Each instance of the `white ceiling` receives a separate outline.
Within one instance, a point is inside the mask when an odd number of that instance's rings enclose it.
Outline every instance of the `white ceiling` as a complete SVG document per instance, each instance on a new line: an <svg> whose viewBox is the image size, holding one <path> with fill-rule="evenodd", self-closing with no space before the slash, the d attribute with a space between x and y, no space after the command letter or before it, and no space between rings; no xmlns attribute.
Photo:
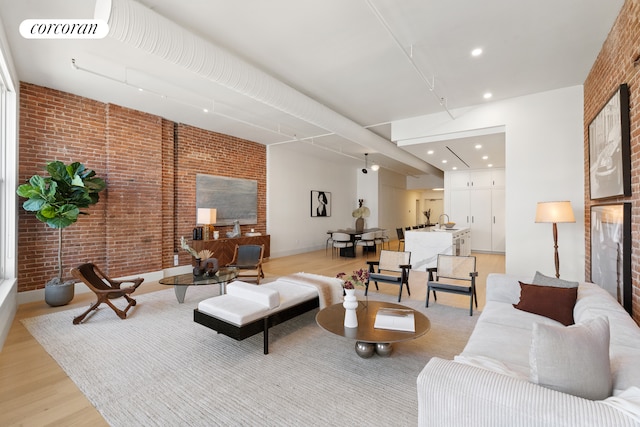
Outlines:
<svg viewBox="0 0 640 427"><path fill-rule="evenodd" d="M21 38L18 28L22 20L37 18L94 18L94 0L0 0L0 13L20 80L144 111L176 121L266 144L286 143L317 156L338 156L361 168L367 151L371 162L406 175L420 175L433 170L431 164L440 169L486 167L488 161L496 167L504 167L504 132L468 138L457 138L399 148L389 140L391 121L555 89L583 83L622 5L624 0L539 0L535 2L519 0L269 0L140 0L141 4L239 58L345 118L353 125L373 132L346 134L247 96L110 36L99 40L38 40ZM472 57L470 51L479 46L485 51L480 57ZM485 91L494 94L489 101L482 99ZM443 155L457 154L443 165ZM474 149L478 142L484 149Z"/></svg>

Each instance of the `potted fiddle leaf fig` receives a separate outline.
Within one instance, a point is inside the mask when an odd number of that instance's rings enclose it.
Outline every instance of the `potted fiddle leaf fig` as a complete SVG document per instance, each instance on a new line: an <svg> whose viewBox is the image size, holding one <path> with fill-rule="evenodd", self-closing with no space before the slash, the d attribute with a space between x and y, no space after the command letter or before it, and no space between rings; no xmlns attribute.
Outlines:
<svg viewBox="0 0 640 427"><path fill-rule="evenodd" d="M58 250L57 275L45 284L45 301L52 306L68 304L73 297L73 287L74 281L63 281L62 272L62 230L76 222L79 216L87 213L80 210L95 204L99 201L98 193L106 187L105 181L97 177L94 171L77 162L67 165L59 161L47 162L46 170L50 176L33 175L26 184L19 185L17 192L19 196L27 199L23 204L24 209L35 214L36 218L50 227L58 230Z"/></svg>

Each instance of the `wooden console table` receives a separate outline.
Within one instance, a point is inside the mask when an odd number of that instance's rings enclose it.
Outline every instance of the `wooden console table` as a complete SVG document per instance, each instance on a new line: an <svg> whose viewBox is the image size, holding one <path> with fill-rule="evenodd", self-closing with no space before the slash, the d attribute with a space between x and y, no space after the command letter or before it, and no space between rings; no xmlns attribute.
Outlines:
<svg viewBox="0 0 640 427"><path fill-rule="evenodd" d="M265 248L264 253L264 258L270 258L270 235L262 235L260 236L245 236L234 238L220 238L216 240L192 240L190 245L194 250L199 251L204 249L208 249L213 253L212 257L217 258L220 266L223 266L232 261L236 245L260 245L264 244Z"/></svg>

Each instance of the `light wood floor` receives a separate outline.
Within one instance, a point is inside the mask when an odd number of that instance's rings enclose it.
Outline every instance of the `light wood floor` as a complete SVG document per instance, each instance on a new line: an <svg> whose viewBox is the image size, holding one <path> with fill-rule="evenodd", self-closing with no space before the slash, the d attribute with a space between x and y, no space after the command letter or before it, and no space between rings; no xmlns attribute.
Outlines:
<svg viewBox="0 0 640 427"><path fill-rule="evenodd" d="M92 293L77 294L72 303L66 306L53 308L46 305L44 301L21 305L0 355L0 426L46 426L53 425L76 426L102 426L108 424L65 373L23 326L19 320L57 311L74 309L75 314L95 300ZM297 255L271 259L266 262L264 268L267 279L297 272L315 273L332 277L341 272L349 273L353 270L366 267L366 259L359 253L356 259L333 258L323 250ZM479 310L484 306L486 276L490 273L504 273L505 259L502 255L476 254L479 276L477 289ZM411 271L410 278L411 299L425 300L426 292L426 272ZM468 308L468 297L449 294L439 294L438 303ZM135 295L167 289L156 282L142 284ZM396 295L398 291L397 286L380 284L380 292ZM397 242L391 242L391 248L396 248ZM78 349L78 357L82 357L82 349ZM185 304L189 304L188 291ZM73 316L70 312L69 323ZM403 299L409 297L403 293ZM377 259L372 255L370 259Z"/></svg>

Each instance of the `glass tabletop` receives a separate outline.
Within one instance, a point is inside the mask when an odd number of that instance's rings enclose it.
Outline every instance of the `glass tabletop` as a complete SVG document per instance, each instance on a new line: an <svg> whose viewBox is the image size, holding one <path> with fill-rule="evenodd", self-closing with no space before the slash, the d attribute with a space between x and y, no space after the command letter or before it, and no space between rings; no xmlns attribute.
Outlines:
<svg viewBox="0 0 640 427"><path fill-rule="evenodd" d="M238 272L237 268L229 267L222 267L215 275L211 276L201 275L195 276L191 273L189 273L173 276L166 277L159 280L159 283L163 285L186 286L208 285L228 282L238 277Z"/></svg>

